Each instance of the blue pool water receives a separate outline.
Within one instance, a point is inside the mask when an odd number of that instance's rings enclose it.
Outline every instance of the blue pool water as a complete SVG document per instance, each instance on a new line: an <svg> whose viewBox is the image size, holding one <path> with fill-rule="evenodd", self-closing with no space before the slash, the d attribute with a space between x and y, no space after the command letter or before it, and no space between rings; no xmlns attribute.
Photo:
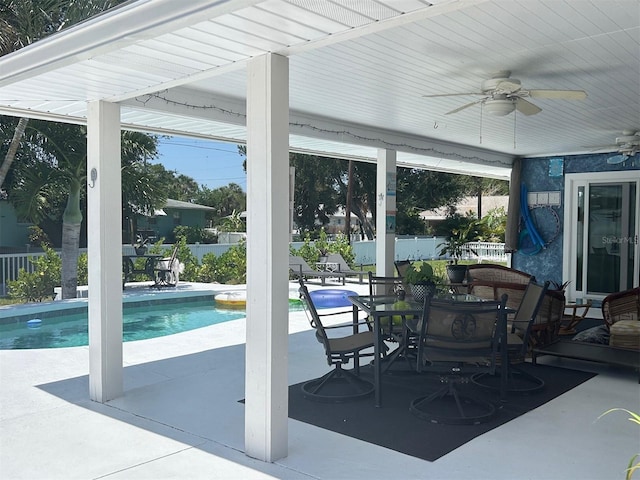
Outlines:
<svg viewBox="0 0 640 480"><path fill-rule="evenodd" d="M130 307L123 310L123 333L124 341L141 340L178 333L245 317L247 313L243 310L229 310L217 308L212 300L206 300L148 306ZM16 349L56 348L88 345L88 324L86 312L73 314L61 314L56 317L45 317L34 314L32 318L23 318L18 322L0 325L0 350ZM41 322L30 321L37 319Z"/></svg>

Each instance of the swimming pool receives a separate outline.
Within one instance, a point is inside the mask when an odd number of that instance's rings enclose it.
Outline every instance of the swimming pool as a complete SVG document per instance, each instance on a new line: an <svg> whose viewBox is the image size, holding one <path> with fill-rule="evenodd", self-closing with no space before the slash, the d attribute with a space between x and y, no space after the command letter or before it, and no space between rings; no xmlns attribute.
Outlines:
<svg viewBox="0 0 640 480"><path fill-rule="evenodd" d="M178 333L245 317L246 311L216 308L215 302L210 299L185 302L165 303L154 305L147 302L143 305L125 306L123 313L123 338L125 342L153 338ZM61 311L52 316L34 314L18 318L13 322L0 325L0 350L18 349L56 348L88 345L88 323L86 309L84 311L72 313ZM37 319L41 322L28 322Z"/></svg>

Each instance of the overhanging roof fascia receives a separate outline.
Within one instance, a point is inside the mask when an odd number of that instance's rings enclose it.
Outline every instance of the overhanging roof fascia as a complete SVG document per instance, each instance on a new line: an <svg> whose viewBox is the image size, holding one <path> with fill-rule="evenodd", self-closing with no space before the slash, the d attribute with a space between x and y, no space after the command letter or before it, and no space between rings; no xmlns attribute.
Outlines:
<svg viewBox="0 0 640 480"><path fill-rule="evenodd" d="M259 3L261 0L191 0L182 3L178 14L175 0L138 0L133 2L129 2L91 18L57 34L50 36L10 54L4 56L1 60L3 68L0 77L0 87L9 84L97 56L169 32Z"/></svg>

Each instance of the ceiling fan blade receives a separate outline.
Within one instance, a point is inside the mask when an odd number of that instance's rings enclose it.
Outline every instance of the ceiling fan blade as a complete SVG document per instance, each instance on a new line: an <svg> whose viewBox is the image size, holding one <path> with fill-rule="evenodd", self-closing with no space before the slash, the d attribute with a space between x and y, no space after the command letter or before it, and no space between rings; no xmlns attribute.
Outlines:
<svg viewBox="0 0 640 480"><path fill-rule="evenodd" d="M625 162L629 157L628 155L624 154L617 154L619 155L614 155L607 158L607 163L610 164L617 164Z"/></svg>
<svg viewBox="0 0 640 480"><path fill-rule="evenodd" d="M521 113L525 115L533 115L539 113L542 109L528 101L521 98L516 98L516 109Z"/></svg>
<svg viewBox="0 0 640 480"><path fill-rule="evenodd" d="M461 93L443 94L423 95L421 97L428 98L446 97L459 96L482 95L484 95L483 93L475 92L468 92L466 93Z"/></svg>
<svg viewBox="0 0 640 480"><path fill-rule="evenodd" d="M587 96L586 92L579 90L528 90L528 96L535 98L559 99L576 100L584 100Z"/></svg>
<svg viewBox="0 0 640 480"><path fill-rule="evenodd" d="M481 103L487 99L485 98L482 99L474 102L472 102L464 105L446 113L444 115L448 115L456 113L472 106Z"/></svg>

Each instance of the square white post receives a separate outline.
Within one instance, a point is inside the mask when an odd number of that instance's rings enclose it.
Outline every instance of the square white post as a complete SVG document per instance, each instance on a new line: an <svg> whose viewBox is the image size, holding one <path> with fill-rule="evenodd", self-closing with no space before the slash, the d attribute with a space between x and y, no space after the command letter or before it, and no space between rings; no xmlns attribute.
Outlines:
<svg viewBox="0 0 640 480"><path fill-rule="evenodd" d="M87 125L87 163L88 199L87 212L89 303L88 313L89 329L89 383L91 400L104 403L123 394L122 299L122 249L121 166L120 107L116 104L98 101L89 103Z"/></svg>
<svg viewBox="0 0 640 480"><path fill-rule="evenodd" d="M247 455L265 461L273 462L288 455L288 321L289 192L288 117L288 58L273 54L267 54L248 61L247 117L247 291L245 413L245 450Z"/></svg>
<svg viewBox="0 0 640 480"><path fill-rule="evenodd" d="M395 243L396 227L396 150L379 149L377 157L376 207L376 276L394 276Z"/></svg>

